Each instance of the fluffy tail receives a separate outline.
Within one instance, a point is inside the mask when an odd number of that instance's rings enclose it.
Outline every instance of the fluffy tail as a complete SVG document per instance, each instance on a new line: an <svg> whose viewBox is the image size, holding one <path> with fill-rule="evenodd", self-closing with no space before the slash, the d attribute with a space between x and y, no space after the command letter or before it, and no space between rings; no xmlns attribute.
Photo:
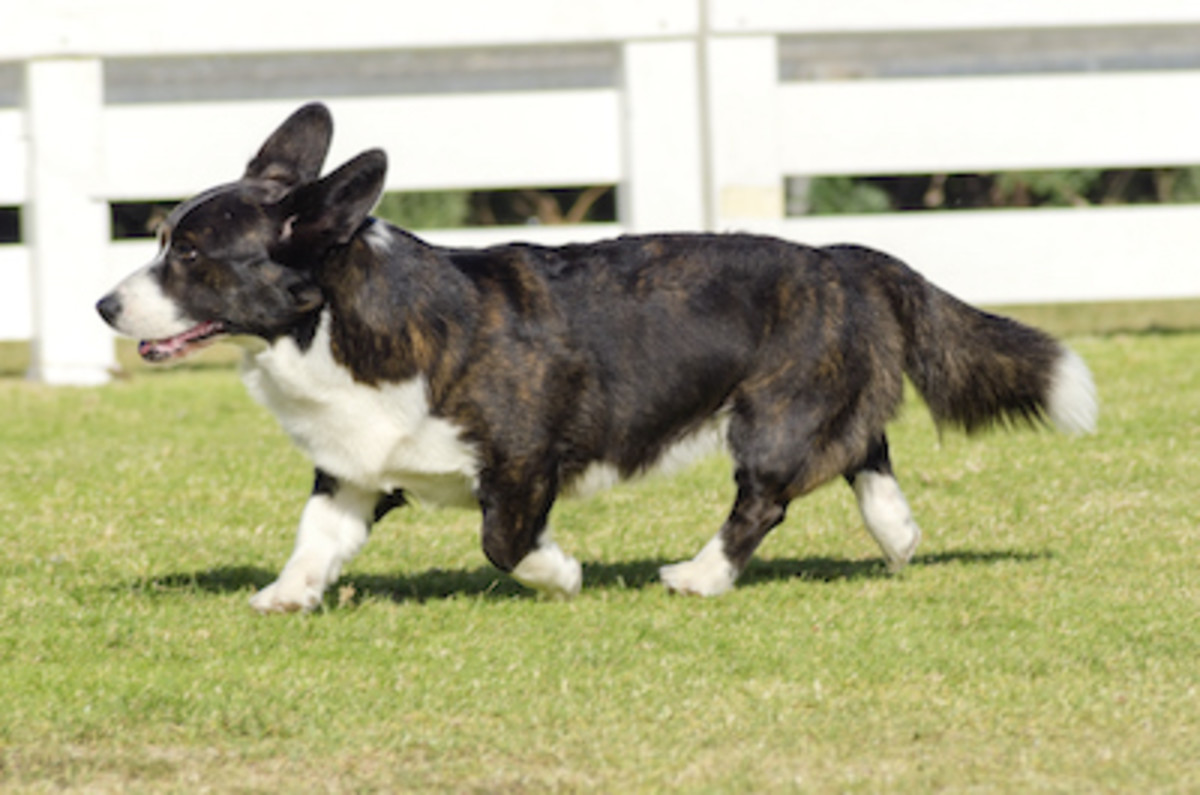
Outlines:
<svg viewBox="0 0 1200 795"><path fill-rule="evenodd" d="M1013 320L978 310L936 287L897 260L873 253L872 272L890 298L905 335L904 371L919 390L936 420L972 432L998 424L1049 422L1068 434L1094 431L1099 410L1092 375L1080 356L1046 333Z"/></svg>

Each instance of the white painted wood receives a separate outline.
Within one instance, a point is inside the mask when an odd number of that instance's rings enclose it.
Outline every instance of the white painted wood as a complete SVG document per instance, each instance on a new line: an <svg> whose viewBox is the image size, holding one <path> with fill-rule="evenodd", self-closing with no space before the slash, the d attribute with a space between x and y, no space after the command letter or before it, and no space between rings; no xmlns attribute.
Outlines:
<svg viewBox="0 0 1200 795"><path fill-rule="evenodd" d="M238 176L265 136L301 102L322 95L265 86L260 96L240 85L236 100L142 103L136 92L105 104L101 69L109 60L198 55L336 55L428 49L432 58L548 45L620 52L621 72L614 85L542 88L538 78L426 94L424 85L393 96L349 96L355 85L328 84L337 127L330 166L376 145L388 150L390 191L620 184L618 224L434 231L427 238L450 245L487 245L514 240L558 244L634 231L758 229L809 242L857 241L893 252L962 297L986 303L1200 297L1194 252L1200 207L1167 207L936 213L783 220L782 188L786 176L919 173L1043 168L1146 167L1200 164L1200 70L780 82L779 37L796 34L1056 30L1200 24L1200 4L1191 0L1010 0L998 4L951 0L841 0L833 4L791 0L608 0L603 3L472 0L351 0L318 20L279 0L249 3L215 0L199 15L183 4L130 0L6 0L0 16L0 60L29 70L24 107L0 107L0 206L22 205L26 243L0 247L0 339L38 339L36 375L57 382L96 383L112 360L111 339L91 307L105 288L152 256L152 243L108 243L108 201L174 200Z"/></svg>
<svg viewBox="0 0 1200 795"><path fill-rule="evenodd" d="M0 247L0 340L25 340L32 336L33 323L32 312L33 308L30 257L29 249L24 246L6 245Z"/></svg>
<svg viewBox="0 0 1200 795"><path fill-rule="evenodd" d="M556 0L440 0L435 4L420 0L344 0L335 7L298 10L294 0L206 0L202 13L189 3L154 0L5 0L0 36L0 52L13 59L49 56L90 56L130 57L158 55L317 52L537 44L555 42L590 42L695 35L699 16L696 0L607 0L593 3Z"/></svg>
<svg viewBox="0 0 1200 795"><path fill-rule="evenodd" d="M429 242L443 246L477 248L516 242L548 246L566 245L571 243L592 242L615 237L626 232L626 228L618 224L589 224L585 225L533 225L506 227L488 227L417 231L416 235Z"/></svg>
<svg viewBox="0 0 1200 795"><path fill-rule="evenodd" d="M621 221L628 230L636 232L698 230L706 227L704 195L704 150L701 132L701 114L698 43L692 41L629 42L623 49L624 134L622 144L624 155L624 174L619 195Z"/></svg>
<svg viewBox="0 0 1200 795"><path fill-rule="evenodd" d="M1200 296L1200 267L1196 260L1196 230L1200 230L1200 206L1158 206L992 211L918 212L878 215L811 217L753 225L753 229L813 245L852 243L874 247L898 257L937 284L971 303L1008 304L1164 299Z"/></svg>
<svg viewBox="0 0 1200 795"><path fill-rule="evenodd" d="M108 206L98 192L101 133L102 78L100 61L81 59L36 61L27 64L25 114L29 138L29 200L25 207L24 228L32 253L32 358L30 378L54 384L98 384L106 382L115 359L111 337L92 308L106 286L104 271L97 266L103 259L109 232Z"/></svg>
<svg viewBox="0 0 1200 795"><path fill-rule="evenodd" d="M389 154L388 190L408 190L610 184L621 180L620 97L612 88L581 90L340 99L328 102L335 119L335 135L327 165L338 164L369 148L382 146ZM184 197L217 182L238 178L262 141L298 104L294 101L114 106L106 109L105 194L116 199Z"/></svg>
<svg viewBox="0 0 1200 795"><path fill-rule="evenodd" d="M923 173L1009 169L1178 165L1200 162L1200 71L1122 73L791 83L779 87L784 171L791 174L820 175Z"/></svg>
<svg viewBox="0 0 1200 795"><path fill-rule="evenodd" d="M779 32L783 33L888 32L946 30L1039 28L1077 26L1172 24L1200 22L1200 5L1192 0L1006 0L1000 2L983 2L979 0L841 0L835 2L817 2L813 0L709 0L709 24L714 31L733 33Z"/></svg>
<svg viewBox="0 0 1200 795"><path fill-rule="evenodd" d="M776 38L772 36L733 37L712 37L707 44L708 113L712 178L711 215L719 227L743 218L778 218L783 216L783 182L780 176L780 136L787 134L778 117L778 51Z"/></svg>
<svg viewBox="0 0 1200 795"><path fill-rule="evenodd" d="M0 109L0 165L0 205L18 205L24 202L27 192L27 166L25 136L22 128L23 116L17 109Z"/></svg>

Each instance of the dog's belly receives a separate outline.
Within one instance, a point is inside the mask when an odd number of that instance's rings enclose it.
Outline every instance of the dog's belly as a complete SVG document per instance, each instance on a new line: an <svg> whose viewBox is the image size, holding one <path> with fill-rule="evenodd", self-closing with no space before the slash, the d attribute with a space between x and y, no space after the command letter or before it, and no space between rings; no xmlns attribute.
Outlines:
<svg viewBox="0 0 1200 795"><path fill-rule="evenodd" d="M670 476L702 460L713 453L726 450L729 421L729 412L723 408L700 425L665 448L657 458L635 473L632 477L663 475ZM565 487L565 495L570 497L585 498L609 488L626 479L613 464L605 462L597 462L590 465Z"/></svg>
<svg viewBox="0 0 1200 795"><path fill-rule="evenodd" d="M475 449L462 441L459 427L430 413L425 379L418 377L402 383L371 386L355 382L348 371L332 359L327 344L324 321L308 351L301 352L291 339L282 339L266 350L246 353L241 374L250 394L274 414L283 428L320 470L359 486L385 493L401 489L421 501L445 505L473 505L479 467Z"/></svg>

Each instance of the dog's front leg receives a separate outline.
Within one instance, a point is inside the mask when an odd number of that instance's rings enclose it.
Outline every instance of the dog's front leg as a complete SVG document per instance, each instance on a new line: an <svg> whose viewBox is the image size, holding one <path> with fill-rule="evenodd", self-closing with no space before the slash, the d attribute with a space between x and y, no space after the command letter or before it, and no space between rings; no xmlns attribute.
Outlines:
<svg viewBox="0 0 1200 795"><path fill-rule="evenodd" d="M546 521L555 493L552 482L532 475L524 478L514 478L512 482L498 486L486 478L479 495L483 517L482 542L485 555L498 568L508 573L524 585L552 597L569 598L578 594L582 584L582 570L578 561L568 555L552 540Z"/></svg>
<svg viewBox="0 0 1200 795"><path fill-rule="evenodd" d="M325 589L339 578L342 566L359 551L367 539L371 521L379 503L379 495L338 480L318 470L313 491L301 517L294 551L277 580L250 598L252 607L262 613L290 612L315 609L321 602Z"/></svg>

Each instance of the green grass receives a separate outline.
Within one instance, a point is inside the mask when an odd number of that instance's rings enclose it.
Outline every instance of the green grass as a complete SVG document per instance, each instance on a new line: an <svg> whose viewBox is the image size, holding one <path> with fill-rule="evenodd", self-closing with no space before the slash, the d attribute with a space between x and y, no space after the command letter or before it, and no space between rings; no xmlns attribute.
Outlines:
<svg viewBox="0 0 1200 795"><path fill-rule="evenodd" d="M734 592L713 601L671 598L656 583L657 565L690 556L717 529L732 496L726 464L716 460L675 479L644 482L555 509L556 535L585 565L585 591L568 604L535 599L485 566L472 513L410 509L388 517L317 615L262 618L245 602L285 561L310 479L309 466L224 366L145 372L101 389L48 389L14 379L0 380L0 788L7 791L791 791L1126 791L1200 791L1200 498L1200 333L1076 337L1072 343L1093 367L1104 403L1100 433L1079 440L1031 432L940 439L921 407L910 405L891 433L897 468L926 537L916 561L901 577L887 577L844 485L832 486L796 503Z"/></svg>

